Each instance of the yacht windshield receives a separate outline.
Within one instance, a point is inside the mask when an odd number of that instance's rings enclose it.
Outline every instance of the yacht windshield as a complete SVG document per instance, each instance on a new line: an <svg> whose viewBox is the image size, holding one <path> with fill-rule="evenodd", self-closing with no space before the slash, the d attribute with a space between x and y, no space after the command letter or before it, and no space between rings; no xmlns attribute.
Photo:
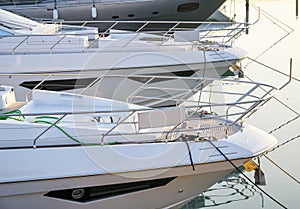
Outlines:
<svg viewBox="0 0 300 209"><path fill-rule="evenodd" d="M40 23L36 22L31 20L14 14L1 9L0 10L0 25L6 28L13 30L17 30L24 29L31 30L32 28L40 25Z"/></svg>

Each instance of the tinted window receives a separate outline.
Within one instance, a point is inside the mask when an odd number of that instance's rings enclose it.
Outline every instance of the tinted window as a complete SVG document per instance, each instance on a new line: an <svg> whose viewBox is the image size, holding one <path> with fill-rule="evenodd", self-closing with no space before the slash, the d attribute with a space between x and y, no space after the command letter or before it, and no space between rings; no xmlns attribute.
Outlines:
<svg viewBox="0 0 300 209"><path fill-rule="evenodd" d="M199 8L199 3L188 3L186 4L182 4L177 7L177 11L180 12L188 12L196 10Z"/></svg>
<svg viewBox="0 0 300 209"><path fill-rule="evenodd" d="M175 179L175 177L166 178L134 182L125 183L108 185L98 186L92 187L78 188L63 190L51 191L44 195L46 196L56 198L69 200L79 202L85 202L102 199L106 198L130 193L149 189L167 185L170 182Z"/></svg>

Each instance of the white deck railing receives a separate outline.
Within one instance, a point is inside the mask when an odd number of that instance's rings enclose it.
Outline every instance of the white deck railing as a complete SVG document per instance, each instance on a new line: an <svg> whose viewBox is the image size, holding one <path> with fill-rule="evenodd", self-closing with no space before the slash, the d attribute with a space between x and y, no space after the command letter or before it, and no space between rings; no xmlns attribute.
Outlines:
<svg viewBox="0 0 300 209"><path fill-rule="evenodd" d="M76 52L80 53L93 52L97 52L96 48L101 48L101 40L110 41L118 41L118 47L113 50L123 51L129 48L129 46L134 47L133 43L137 42L148 42L155 43L158 51L161 46L190 46L192 49L194 45L199 50L210 50L216 47L230 47L233 41L237 39L250 26L243 23L223 22L185 22L163 21L90 21L86 22L78 21L69 21L64 23L84 25L84 26L97 25L102 30L99 34L91 33L91 31L84 33L81 31L77 33L68 33L68 32L52 34L32 34L0 36L0 54L15 54L50 53ZM108 35L114 36L127 35L127 38L121 40L115 39L107 39ZM125 31L123 29L136 27L136 34L131 31ZM190 40L191 33L194 33L194 40ZM92 36L98 37L93 40L87 40ZM167 42L175 39L177 42ZM192 25L194 27L188 27ZM188 32L190 33L183 35Z"/></svg>
<svg viewBox="0 0 300 209"><path fill-rule="evenodd" d="M141 109L122 109L99 111L76 111L49 113L45 112L41 113L13 114L0 114L0 116L18 116L43 116L47 115L56 116L58 119L50 125L41 133L33 138L33 145L36 149L39 138L53 128L67 116L72 115L111 114L115 115L122 113L127 113L127 117L125 117L119 121L111 123L113 126L100 136L99 145L103 145L106 137L119 136L138 136L142 137L146 134L159 134L159 137L150 142L163 141L186 140L185 136L192 136L193 140L204 138L212 138L216 139L224 138L239 131L242 127L242 123L245 118L250 115L273 96L276 89L272 86L265 84L241 80L229 79L195 78L181 78L169 76L149 76L136 75L132 76L120 76L125 79L132 77L139 78L181 79L186 81L195 80L201 82L211 82L206 88L200 89L195 88L191 89L181 89L173 88L172 91L183 91L192 92L193 95L198 94L194 99L190 99L183 102L180 97L176 98L168 98L150 97L145 99L158 100L168 100L173 101L178 104L172 113L166 113L166 117L172 116L173 120L170 124L160 125L164 130L157 131L157 126L149 127L148 129L147 124L156 123L155 121L150 121L140 127L147 127L147 133L140 130L139 125L142 121L127 120L128 118L142 114L160 111L162 115L166 111L170 111L170 107L164 108L150 108L146 107ZM137 126L136 132L128 131L121 132L118 128L118 133L114 132L118 127L130 124ZM148 86L141 86L128 101L134 101L134 98L145 98L141 93ZM101 76L100 79L120 77L116 75ZM222 97L221 101L213 101L213 97L218 98ZM183 111L180 117L177 110ZM164 91L162 86L156 88ZM177 118L175 124L173 117ZM165 91L171 90L168 87ZM48 75L48 79L53 78ZM179 117L174 117L175 113ZM42 86L41 82L38 86Z"/></svg>

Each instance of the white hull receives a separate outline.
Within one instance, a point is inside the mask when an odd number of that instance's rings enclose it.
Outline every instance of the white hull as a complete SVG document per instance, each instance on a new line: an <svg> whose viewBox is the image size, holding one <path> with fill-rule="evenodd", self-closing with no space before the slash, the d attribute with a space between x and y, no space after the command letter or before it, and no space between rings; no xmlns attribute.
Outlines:
<svg viewBox="0 0 300 209"><path fill-rule="evenodd" d="M187 142L190 148L191 158L190 158L187 144L183 142L156 143L111 145L101 146L47 147L34 149L30 147L26 148L2 148L0 154L0 162L2 166L2 171L0 175L0 204L2 209L37 208L68 208L72 209L93 208L162 208L170 206L174 207L204 191L217 181L235 169L209 142L202 141L198 142ZM236 166L240 166L249 159L272 147L276 144L276 139L253 127L247 126L242 130L226 139L213 142L223 153L233 161ZM83 201L67 196L60 197L50 195L50 191L61 195L62 191L73 191L81 187L92 194L92 188L114 185L122 185L128 183L155 180L166 178L173 178L163 185L118 193L115 187L108 196L104 193L100 195L90 196Z"/></svg>
<svg viewBox="0 0 300 209"><path fill-rule="evenodd" d="M248 124L241 125L216 116L199 110L199 106L188 107L178 107L154 109L122 102L95 97L35 90L32 95L33 99L19 109L14 111L15 115L11 115L7 112L1 115L0 123L3 137L0 138L0 201L1 209L36 208L68 208L72 209L111 208L172 208L180 205L204 191L217 181L231 172L235 168L225 160L229 159L239 166L248 160L274 147L277 142L275 138L264 132ZM14 102L12 87L2 87L2 99Z"/></svg>
<svg viewBox="0 0 300 209"><path fill-rule="evenodd" d="M92 209L93 208L117 208L121 207L125 209L140 208L171 208L175 207L186 200L196 196L207 189L220 179L230 173L233 169L231 165L227 162L219 162L210 164L196 165L194 172L191 166L187 166L160 170L151 170L127 173L124 178L124 174L98 175L86 177L70 178L39 181L34 181L5 184L0 185L0 200L1 208L6 209L15 209L28 208L35 209L42 208L46 209L59 208L82 209L84 203L84 208ZM127 183L137 181L144 181L150 179L161 179L169 177L177 177L166 185L150 189L128 193L107 198L80 203L68 200L43 196L50 191L60 190L74 188L81 188L105 185ZM236 165L241 165L246 159L235 161ZM143 178L143 176L151 176L151 178Z"/></svg>
<svg viewBox="0 0 300 209"><path fill-rule="evenodd" d="M199 90L210 82L204 82L202 86L197 86L200 82L185 82L159 78L154 80L126 78L133 75L163 76L204 77L215 78L223 75L233 64L247 56L245 51L235 47L231 47L229 43L232 38L228 33L218 35L219 30L207 32L207 29L186 30L186 28L177 28L181 23L172 23L171 28L160 31L141 32L146 27L150 26L157 30L156 24L164 22L151 23L146 22L139 28L137 33L123 30L115 30L119 22L115 22L111 29L107 32L98 34L97 29L88 27L78 27L54 24L41 24L0 9L0 17L7 21L0 29L7 34L0 39L0 70L1 76L0 81L2 85L16 86L17 100L24 100L25 91L18 87L20 85L29 89L35 88L39 84L38 88L46 90L66 91L76 89L80 92L87 86L92 87L84 94L109 98L124 101L132 101L127 98L134 96L144 96L169 98L179 96L178 100L187 98L193 94L180 97L180 93L169 90L165 92L157 92L152 89L142 93L136 91L139 87L152 88L179 88L186 90L195 88ZM162 106L175 105L166 103L154 104L151 100L138 102L133 101L141 105ZM117 75L123 78L109 79L103 82L99 77L106 75ZM232 33L232 29L226 27L225 32ZM18 24L19 30L11 30L14 26ZM221 38L221 42L216 42Z"/></svg>
<svg viewBox="0 0 300 209"><path fill-rule="evenodd" d="M179 75L186 77L218 77L224 74L229 68L233 64L241 58L239 56L229 52L200 52L190 52L184 51L175 53L169 52L161 52L153 53L149 52L113 53L84 53L56 54L4 55L0 57L0 71L1 69L0 84L14 86L16 90L16 98L20 101L24 101L26 93L36 85L46 79L41 85L42 89L61 91L71 90L76 92L80 92L92 82L98 80L83 93L87 95L100 96L106 98L110 98L122 101L131 101L143 105L149 103L150 101L140 103L130 99L134 96L141 95L141 92L137 93L136 90L145 84L147 80L140 79L124 79L125 75L132 76L138 75L175 76ZM188 81L164 79L146 84L145 88L149 87L156 88L151 90L143 90L143 96L172 98L183 93L181 91L172 91L158 90L161 88L176 88L185 90L194 88L202 82ZM123 77L108 77L104 79L98 78L106 75L123 75ZM191 96L191 94L181 97L175 99L185 99ZM208 85L207 81L202 87ZM171 105L166 103L158 105Z"/></svg>

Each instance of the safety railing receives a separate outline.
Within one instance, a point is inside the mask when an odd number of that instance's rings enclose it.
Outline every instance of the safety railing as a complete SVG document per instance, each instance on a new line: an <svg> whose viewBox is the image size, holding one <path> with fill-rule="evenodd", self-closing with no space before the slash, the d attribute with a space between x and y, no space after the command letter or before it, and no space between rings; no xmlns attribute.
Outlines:
<svg viewBox="0 0 300 209"><path fill-rule="evenodd" d="M78 111L49 112L37 113L32 112L13 114L0 114L0 116L19 117L45 116L46 115L56 116L57 120L54 121L37 136L32 136L33 143L33 147L37 148L40 138L47 134L49 130L57 128L57 124L63 127L65 118L76 115L80 115L84 116L89 115L122 115L118 121L111 123L111 126L104 129L102 127L98 137L99 141L96 145L105 145L107 137L125 137L132 138L129 143L141 143L134 140L137 137L142 138L152 134L150 142L182 140L198 140L204 137L210 137L219 139L224 138L238 131L242 128L241 122L259 106L272 98L276 90L273 86L265 84L242 80L228 79L196 78L180 78L173 76L146 76L140 75L126 76L109 75L100 77L99 80L120 77L125 79L134 78L161 79L174 80L178 79L183 80L187 83L191 81L205 82L210 84L203 88L198 87L190 88L169 87L164 89L163 85L157 86L157 89L168 91L172 90L173 94L177 91L184 91L192 93L190 99L183 99L181 94L179 97L160 98L159 96L150 97L143 95L144 90L147 89L147 85L143 85L135 91L134 95L128 99L129 102L134 101L134 98L144 98L153 100L174 101L176 105L172 107L163 107L157 108L141 107L120 109L112 107L110 110ZM149 118L143 122L141 114L145 114L150 117L151 114L158 114L159 113L167 117L167 122L162 124ZM173 118L175 113L180 115L179 119L169 123L168 120L170 108L175 111L171 113ZM91 123L80 124L81 129L85 128L90 129ZM127 130L128 124L136 128L131 130ZM78 143L82 145L93 145L88 143ZM95 122L101 126L102 122ZM39 87L43 84L39 82ZM74 129L79 126L73 126ZM48 79L53 78L49 76ZM152 86L152 89L156 88Z"/></svg>
<svg viewBox="0 0 300 209"><path fill-rule="evenodd" d="M80 52L99 52L104 50L103 45L109 41L116 43L117 40L119 44L111 46L115 50L123 51L129 48L135 48L136 51L139 46L135 43L144 43L156 45L158 50L163 46L191 46L189 47L197 46L198 50L209 50L209 48L224 47L229 47L233 41L239 37L250 25L245 26L244 23L228 22L185 22L163 21L92 21L85 22L78 21L67 21L63 23L84 25L83 27L96 24L101 30L98 35L88 29L86 33L82 30L74 31L71 33L63 30L63 25L59 25L60 30L56 33L46 34L24 34L1 36L0 41L1 50L0 54L16 54L47 53ZM95 36L94 40L89 38ZM134 28L135 33L131 32ZM125 31L129 28L131 31Z"/></svg>

